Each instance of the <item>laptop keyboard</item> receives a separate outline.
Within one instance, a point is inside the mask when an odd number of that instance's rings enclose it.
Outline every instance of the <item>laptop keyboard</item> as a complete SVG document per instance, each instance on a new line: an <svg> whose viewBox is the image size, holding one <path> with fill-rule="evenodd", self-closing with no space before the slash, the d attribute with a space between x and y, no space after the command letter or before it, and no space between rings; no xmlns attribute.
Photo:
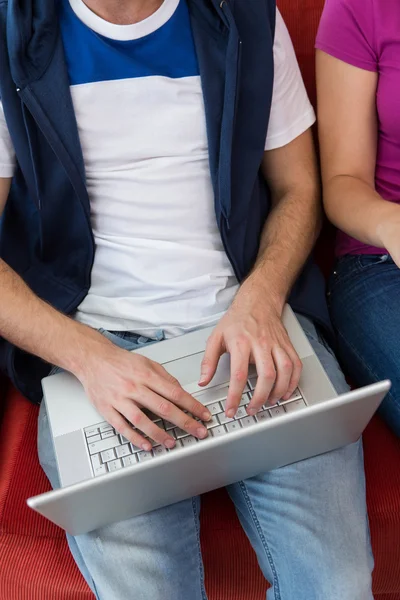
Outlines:
<svg viewBox="0 0 400 600"><path fill-rule="evenodd" d="M162 456L170 452L175 452L204 441L198 439L176 426L147 411L147 415L161 428L165 430L176 439L176 446L170 450L151 440L153 447L151 451L145 451L141 448L135 446L117 432L106 422L102 422L84 429L87 445L95 477ZM237 412L235 418L228 418L225 414L225 405L229 387L225 385L207 389L192 395L207 406L212 415L212 420L204 424L210 433L205 439L220 437L232 433L241 429L255 426L259 423L306 407L306 404L298 388L290 399L272 406L265 405L254 417L247 414L246 409L251 400L257 379L253 378L248 381Z"/></svg>

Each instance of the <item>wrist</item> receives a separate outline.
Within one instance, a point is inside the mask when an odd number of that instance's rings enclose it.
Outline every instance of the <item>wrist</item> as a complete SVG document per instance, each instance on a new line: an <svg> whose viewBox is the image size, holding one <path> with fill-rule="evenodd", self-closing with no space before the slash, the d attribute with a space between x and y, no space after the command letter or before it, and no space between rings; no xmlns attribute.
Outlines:
<svg viewBox="0 0 400 600"><path fill-rule="evenodd" d="M63 357L61 367L74 374L80 381L83 378L93 359L99 356L104 352L111 342L96 330L88 326L73 321L74 325L70 332L65 344L67 350Z"/></svg>
<svg viewBox="0 0 400 600"><path fill-rule="evenodd" d="M261 269L256 268L243 283L240 289L240 293L248 297L251 303L260 303L265 308L267 304L272 311L276 313L280 318L287 300L287 292L277 285L274 285L273 281L265 275Z"/></svg>

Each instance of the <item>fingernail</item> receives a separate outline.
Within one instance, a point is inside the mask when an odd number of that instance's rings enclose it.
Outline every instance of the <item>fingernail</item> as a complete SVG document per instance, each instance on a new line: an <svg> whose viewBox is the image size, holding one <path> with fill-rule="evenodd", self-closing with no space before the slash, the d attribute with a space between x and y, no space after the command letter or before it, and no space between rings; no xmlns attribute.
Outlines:
<svg viewBox="0 0 400 600"><path fill-rule="evenodd" d="M167 439L165 443L165 446L170 449L172 449L175 445L175 441L171 439Z"/></svg>
<svg viewBox="0 0 400 600"><path fill-rule="evenodd" d="M248 414L252 416L256 414L257 410L253 408L248 408Z"/></svg>
<svg viewBox="0 0 400 600"><path fill-rule="evenodd" d="M205 421L209 421L211 418L211 413L210 413L207 411L202 414L202 420Z"/></svg>
<svg viewBox="0 0 400 600"><path fill-rule="evenodd" d="M148 451L152 450L151 449L151 444L149 443L143 443L142 446L143 450Z"/></svg>
<svg viewBox="0 0 400 600"><path fill-rule="evenodd" d="M206 380L206 373L201 373L200 380L199 379L199 384L201 384L205 382Z"/></svg>
<svg viewBox="0 0 400 600"><path fill-rule="evenodd" d="M207 436L208 432L207 433L207 429L203 428L199 428L197 431L197 437L201 438L201 439Z"/></svg>
<svg viewBox="0 0 400 600"><path fill-rule="evenodd" d="M226 412L226 416L229 418L233 418L235 415L236 414L234 409L230 409Z"/></svg>

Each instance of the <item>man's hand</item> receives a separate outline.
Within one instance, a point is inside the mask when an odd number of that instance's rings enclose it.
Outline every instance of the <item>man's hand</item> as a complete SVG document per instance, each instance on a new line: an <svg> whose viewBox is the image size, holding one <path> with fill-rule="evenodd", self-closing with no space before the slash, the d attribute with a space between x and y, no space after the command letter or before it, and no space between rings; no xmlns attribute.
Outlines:
<svg viewBox="0 0 400 600"><path fill-rule="evenodd" d="M222 319L209 340L203 363L200 385L207 385L213 377L221 354L229 352L231 356L231 379L226 411L228 418L236 413L247 380L249 363L255 363L258 375L256 389L248 409L249 414L254 414L267 402L272 404L281 399L288 399L298 385L302 364L290 341L281 319L285 301L305 262L314 244L320 229L321 215L318 172L311 131L309 130L285 146L265 152L261 168L271 193L271 211L262 232L258 257L252 273L242 285L230 309Z"/></svg>
<svg viewBox="0 0 400 600"><path fill-rule="evenodd" d="M289 398L298 385L302 368L302 364L292 345L281 320L281 309L269 297L268 291L257 279L257 274L252 274L241 287L230 309L222 319L209 339L202 365L202 374L199 385L208 385L214 376L220 356L227 351L231 357L231 378L226 408L226 415L231 418L236 414L248 376L249 363L255 363L258 376L256 389L248 409L248 414L253 415L268 401L273 406L278 400Z"/></svg>
<svg viewBox="0 0 400 600"><path fill-rule="evenodd" d="M185 391L173 377L160 365L138 354L131 353L117 347L97 333L93 331L92 342L92 350L87 353L87 358L76 374L83 385L92 403L104 418L121 434L137 446L149 451L152 445L145 436L169 448L173 448L176 442L173 437L155 424L144 411L149 411L199 438L207 437L207 430L204 425L190 415L207 422L211 417L209 411ZM131 424L137 429L132 429Z"/></svg>

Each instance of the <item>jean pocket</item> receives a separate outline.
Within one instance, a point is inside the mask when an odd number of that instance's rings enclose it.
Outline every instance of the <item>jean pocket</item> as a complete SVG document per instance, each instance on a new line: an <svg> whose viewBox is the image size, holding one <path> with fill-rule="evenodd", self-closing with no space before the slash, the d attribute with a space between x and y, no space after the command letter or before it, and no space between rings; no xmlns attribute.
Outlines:
<svg viewBox="0 0 400 600"><path fill-rule="evenodd" d="M358 255L358 264L361 269L367 269L374 266L386 263L391 259L390 255L386 253L387 254L368 254Z"/></svg>

